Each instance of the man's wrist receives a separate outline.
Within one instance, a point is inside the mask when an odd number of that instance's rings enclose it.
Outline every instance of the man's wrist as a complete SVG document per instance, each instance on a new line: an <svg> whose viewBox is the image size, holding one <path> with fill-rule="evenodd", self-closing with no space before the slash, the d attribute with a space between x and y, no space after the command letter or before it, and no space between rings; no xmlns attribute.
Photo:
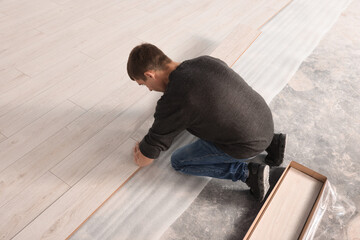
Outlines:
<svg viewBox="0 0 360 240"><path fill-rule="evenodd" d="M139 149L142 154L143 155L148 158L153 159L157 158L160 153L161 152L153 154L155 153L153 152L158 150L153 146L146 143L145 138L139 143Z"/></svg>

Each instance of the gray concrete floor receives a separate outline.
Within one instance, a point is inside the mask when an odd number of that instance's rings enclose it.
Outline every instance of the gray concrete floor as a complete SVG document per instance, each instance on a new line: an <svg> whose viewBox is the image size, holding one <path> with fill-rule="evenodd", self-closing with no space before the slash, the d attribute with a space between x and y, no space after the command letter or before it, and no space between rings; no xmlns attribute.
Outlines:
<svg viewBox="0 0 360 240"><path fill-rule="evenodd" d="M325 36L314 51L302 64L290 82L270 104L274 118L276 131L286 133L288 137L285 160L283 166L294 160L327 176L336 193L332 198L315 235L315 239L359 239L360 235L360 173L360 107L360 18L358 14L360 10L360 1L354 1L340 17L338 21ZM212 179L188 209L172 225L162 237L163 240L178 239L242 239L262 205L254 200L244 183L216 179ZM281 173L281 169L272 169L271 182L275 183ZM260 156L257 160L261 160L265 156Z"/></svg>

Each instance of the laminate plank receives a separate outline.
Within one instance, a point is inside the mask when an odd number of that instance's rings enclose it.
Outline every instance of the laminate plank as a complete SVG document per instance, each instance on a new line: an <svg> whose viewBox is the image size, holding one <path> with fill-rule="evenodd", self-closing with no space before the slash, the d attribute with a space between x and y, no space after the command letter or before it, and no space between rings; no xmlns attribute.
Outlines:
<svg viewBox="0 0 360 240"><path fill-rule="evenodd" d="M33 19L31 18L35 18L39 16L39 12L32 14L26 14L25 16L19 15L15 15L10 16L3 14L0 18L0 32L3 38L16 34L19 30L22 31L28 30L33 28L32 26L27 23ZM52 13L52 12L53 11L49 10L48 11ZM44 14L45 13L40 13L40 15ZM0 2L0 8L2 4ZM15 2L17 1L12 1ZM2 38L1 41L3 40Z"/></svg>
<svg viewBox="0 0 360 240"><path fill-rule="evenodd" d="M261 32L248 27L240 24L235 27L233 31L228 34L220 44L215 42L207 41L201 38L197 38L191 37L187 39L181 38L181 36L174 36L175 40L171 41L176 43L176 38L180 39L185 45L184 49L179 48L174 45L168 44L169 52L174 55L181 59L186 59L191 57L195 57L200 55L207 54L221 59L226 62L231 67L236 61L248 48L257 38ZM182 51L180 53L179 49Z"/></svg>
<svg viewBox="0 0 360 240"><path fill-rule="evenodd" d="M35 180L53 167L90 139L97 133L138 100L144 96L146 89L135 86L133 82L129 82L128 87L121 92L114 92L114 94L108 97L49 138L37 146L31 151L18 160L0 173L0 207L14 197ZM122 96L124 93L129 94L130 98Z"/></svg>
<svg viewBox="0 0 360 240"><path fill-rule="evenodd" d="M132 23L137 20L143 20L143 17L147 15L147 12L144 11L137 8L136 7L142 3L138 1L122 1L110 7L105 8L93 14L89 15L89 18L93 19L101 23L106 24L110 26L113 26L118 29L124 27L130 28L128 27L134 28ZM144 21L143 24L147 24Z"/></svg>
<svg viewBox="0 0 360 240"><path fill-rule="evenodd" d="M209 4L209 2L203 1L199 1L198 4L190 4L186 1L180 1L178 2L174 2L172 5L164 4L155 10L152 10L152 14L159 16L159 18L155 17L156 18L152 17L152 18L159 23L163 23L163 21L158 21L161 19L161 15L162 16L169 20L169 22L179 22L179 25L183 26L187 26L182 24L182 19L183 19L193 14L198 14L205 10ZM152 16L148 14L147 16L151 17ZM151 20L150 23L152 23Z"/></svg>
<svg viewBox="0 0 360 240"><path fill-rule="evenodd" d="M238 25L233 32L230 33L222 42L219 46L211 55L215 57L220 58L230 66L232 66L236 61L246 50L257 38L261 32L248 26L244 25Z"/></svg>
<svg viewBox="0 0 360 240"><path fill-rule="evenodd" d="M114 5L118 3L117 1L107 0L102 1L96 0L74 0L65 2L64 3L60 5L70 8L68 9L75 9L79 8L88 13L93 13L94 11L98 11L103 9ZM130 3L133 1L127 0L122 0L125 1L128 3Z"/></svg>
<svg viewBox="0 0 360 240"><path fill-rule="evenodd" d="M241 1L234 3L232 2L228 4L224 3L219 3L219 7L215 8L210 8L206 11L198 13L196 12L189 16L180 20L184 25L188 26L190 31L195 34L196 33L213 40L219 40L219 37L227 35L231 31L229 27L238 25L239 24L247 25L255 29L257 29L267 22L284 7L289 3L289 0L272 0L264 4L263 2L261 7L258 7L259 2L249 1ZM242 14L238 15L239 9ZM217 18L219 15L224 17ZM213 34L214 31L218 34Z"/></svg>
<svg viewBox="0 0 360 240"><path fill-rule="evenodd" d="M239 1L235 3L233 2L228 4L224 3L225 7L220 7L217 9L212 10L212 14L207 17L211 19L209 19L203 26L196 22L189 27L190 32L195 35L200 35L204 38L214 42L218 45L218 44L222 42L224 38L234 30L237 25L242 24L244 25L242 20L246 15L249 12L256 8L256 2L250 1ZM189 23L183 22L184 25ZM220 15L222 17L216 17ZM206 18L203 19L206 21ZM238 13L241 12L241 14Z"/></svg>
<svg viewBox="0 0 360 240"><path fill-rule="evenodd" d="M24 62L23 64L16 64L18 69L30 76L35 76L50 67L55 65L71 56L83 47L90 43L94 43L100 40L104 32L108 31L109 27L107 27L93 20L86 19L79 24L80 28L78 32L74 33L74 36L70 38L66 35L60 36L65 38L61 45L51 46L50 50L48 49L46 53L40 54L36 52L37 57L32 57L31 61Z"/></svg>
<svg viewBox="0 0 360 240"><path fill-rule="evenodd" d="M96 60L97 65L101 66L104 70L113 71L117 71L120 69L126 70L123 67L127 62L129 54L132 48L133 47L141 43L141 40L136 38L132 38L128 41L130 42L125 42L125 40L120 43L120 41L118 47L112 51ZM102 53L99 54L102 55Z"/></svg>
<svg viewBox="0 0 360 240"><path fill-rule="evenodd" d="M34 29L27 29L19 30L19 26L14 26L15 29L18 29L13 33L9 33L9 31L6 32L6 34L2 34L1 33L2 37L0 40L0 53L3 53L8 52L13 50L11 49L17 48L20 46L27 45L35 41L37 41L44 37L44 34Z"/></svg>
<svg viewBox="0 0 360 240"><path fill-rule="evenodd" d="M51 173L47 172L9 202L0 208L1 215L0 216L0 239L10 239L13 237L35 218L69 189L69 186L67 185Z"/></svg>
<svg viewBox="0 0 360 240"><path fill-rule="evenodd" d="M208 3L203 2L190 11L188 10L185 14L181 13L174 17L173 16L169 16L170 21L162 22L155 27L151 27L146 31L141 33L138 38L148 42L152 42L159 46L167 52L177 52L173 55L178 56L182 59L188 58L196 55L196 53L210 54L215 47L231 32L233 31L241 20L241 16L238 15L236 10L241 9L245 11L257 7L249 2L242 1L231 7L223 7L220 2L218 5L222 7L216 8L217 5L209 8ZM208 24L202 24L197 19L199 14L204 16L201 18ZM199 6L207 8L206 14L202 14L201 8ZM227 16L217 19L216 16L218 15L225 15ZM180 52L184 50L186 54ZM176 25L180 22L181 26ZM157 32L157 34L153 34L153 32Z"/></svg>
<svg viewBox="0 0 360 240"><path fill-rule="evenodd" d="M179 25L178 21L175 20L182 17L186 12L181 10L174 16L169 17L170 20L165 22L160 20L160 23L155 26L149 26L146 31L141 32L137 37L138 38L145 42L149 42L154 44L164 51L171 58L178 61L184 60L193 57L197 56L200 54L210 54L211 52L205 50L215 44L215 43L199 35L191 33L188 28ZM158 34L153 34L154 31ZM164 11L168 9L165 8Z"/></svg>
<svg viewBox="0 0 360 240"><path fill-rule="evenodd" d="M132 133L136 131L142 124L153 112L156 104L156 100L160 97L159 94L149 94L125 111L118 117L93 137L87 142L80 147L50 171L68 184L73 186L92 169L113 151L122 143L131 137ZM133 84L137 84L132 82L131 82Z"/></svg>
<svg viewBox="0 0 360 240"><path fill-rule="evenodd" d="M136 173L139 168L136 164L131 161L132 157L132 148L135 143L130 139L122 144L103 161L87 175L83 178L45 211L39 216L17 235L13 238L14 240L25 239L64 239L68 236L93 212L108 198L113 194L114 190L121 187L130 177Z"/></svg>
<svg viewBox="0 0 360 240"><path fill-rule="evenodd" d="M202 55L210 55L217 43L201 37L190 34L186 34L183 32L174 32L168 36L161 41L156 44L160 47L169 55L169 57L176 61L182 61Z"/></svg>
<svg viewBox="0 0 360 240"><path fill-rule="evenodd" d="M45 34L33 28L45 22L43 21L48 21L52 17L56 16L59 9L55 8L53 9L45 9L41 12L33 11L35 12L29 12L29 14L14 15L3 17L5 18L0 19L0 32L1 36L0 43L0 51L4 58L13 53L18 51L45 38Z"/></svg>
<svg viewBox="0 0 360 240"><path fill-rule="evenodd" d="M64 50L68 54L69 50L81 45L82 42L87 41L91 41L91 37L94 32L101 31L105 26L91 19L85 19L81 21L73 24L65 29L54 34L49 35L37 41L29 43L28 45L20 46L16 49L17 48L12 48L2 53L2 57L0 60L0 67L8 66L12 66L16 67L24 65L45 54L51 54L55 51ZM54 60L49 62L51 65L54 61L58 62L60 61ZM60 54L59 58L64 59ZM22 68L17 68L20 70Z"/></svg>
<svg viewBox="0 0 360 240"><path fill-rule="evenodd" d="M170 5L162 8L157 11L157 17L154 18L150 16L146 16L145 20L145 24L140 25L139 27L135 27L138 32L137 37L138 38L151 43L157 44L175 33L182 33L188 35L189 32L186 26L183 26L179 20L188 14L187 10L190 8L188 7L183 8L177 4L173 4L175 5ZM164 17L168 20L163 21ZM135 25L138 26L138 23Z"/></svg>
<svg viewBox="0 0 360 240"><path fill-rule="evenodd" d="M90 64L93 60L84 54L78 53L71 58L66 61L62 62L56 66L47 70L47 71L40 75L27 82L0 95L0 116L2 116L11 110L20 105L24 103L28 100L37 95L48 88L60 82L79 70Z"/></svg>
<svg viewBox="0 0 360 240"><path fill-rule="evenodd" d="M260 28L272 19L278 13L292 1L293 0L274 0L271 2L266 3L262 8L261 8L254 10L243 19L242 24L251 26L255 29L259 29Z"/></svg>
<svg viewBox="0 0 360 240"><path fill-rule="evenodd" d="M95 59L99 59L110 53L115 50L123 52L121 61L125 61L124 57L128 58L128 53L130 53L130 49L140 43L139 39L134 36L132 32L124 29L118 30L114 29L104 36L103 36L102 40L82 47L81 52Z"/></svg>
<svg viewBox="0 0 360 240"><path fill-rule="evenodd" d="M79 0L81 1L71 1L65 2L61 4L61 8L65 9L65 11L62 11L61 14L57 14L56 17L48 21L43 24L35 27L36 29L42 32L49 34L54 33L61 30L74 23L80 21L85 18L92 14L102 10L102 9L112 7L117 2L112 0L100 1L95 0L89 1L85 1Z"/></svg>
<svg viewBox="0 0 360 240"><path fill-rule="evenodd" d="M10 111L1 117L0 118L0 130L7 136L11 136L32 122L46 113L65 100L106 74L104 70L99 67L95 67L91 68L86 68L74 74L62 81L28 100L23 104ZM116 86L114 82L115 87L119 87L120 82Z"/></svg>
<svg viewBox="0 0 360 240"><path fill-rule="evenodd" d="M171 38L175 35L179 35L183 34L189 37L190 37L188 30L184 27L175 22L167 22L165 23L163 22L151 27L147 30L137 36L137 38L141 39L145 41L153 44L156 45L163 43L165 43L167 39ZM153 34L155 32L158 34ZM184 47L183 45L182 48Z"/></svg>
<svg viewBox="0 0 360 240"><path fill-rule="evenodd" d="M267 2L267 7L272 7L270 8L278 9L280 11L290 3L293 1L291 0L274 0L270 3L271 2ZM271 20L270 18L269 20Z"/></svg>
<svg viewBox="0 0 360 240"><path fill-rule="evenodd" d="M1 9L0 7L0 12L7 15L8 16L23 16L28 14L32 14L36 13L50 10L53 8L58 6L58 5L50 1L42 0L34 0L32 1L13 1L13 4L5 5L1 3L0 2Z"/></svg>
<svg viewBox="0 0 360 240"><path fill-rule="evenodd" d="M110 94L116 89L120 89L127 79L125 81L126 76L121 68L122 71L112 71L106 74L88 86L83 88L78 92L69 98L69 100L87 110L94 106L104 98Z"/></svg>
<svg viewBox="0 0 360 240"><path fill-rule="evenodd" d="M21 72L16 69L12 68L6 68L0 70L0 93L4 93L4 92L8 91L13 88L30 80L30 77Z"/></svg>
<svg viewBox="0 0 360 240"><path fill-rule="evenodd" d="M323 183L305 174L294 168L290 168L275 195L260 220L250 238L251 239L264 239L264 235L269 239L298 239L302 229L319 193Z"/></svg>
<svg viewBox="0 0 360 240"><path fill-rule="evenodd" d="M51 34L70 27L78 22L83 19L85 15L82 14L84 7L79 7L74 9L67 7L58 5L52 9L40 12L29 12L29 14L23 15L8 16L0 20L0 32L3 36L1 42L6 40L7 42L17 38L24 38L24 35L28 35L37 33L39 34L31 37L26 38L26 42L21 42L10 49L6 49L6 54L13 53L29 46L28 42L36 43L38 41L43 41L43 39L51 35Z"/></svg>
<svg viewBox="0 0 360 240"><path fill-rule="evenodd" d="M55 4L53 8L42 9L42 11L30 11L25 14L7 16L0 20L0 31L3 37L7 37L11 35L17 34L31 29L35 30L34 28L43 24L55 17L57 14L61 14L65 9ZM18 1L13 1L16 2Z"/></svg>
<svg viewBox="0 0 360 240"><path fill-rule="evenodd" d="M145 121L131 136L132 139L137 142L140 142L148 132L148 131L151 127L154 121L154 117L153 115L151 116L145 120Z"/></svg>
<svg viewBox="0 0 360 240"><path fill-rule="evenodd" d="M239 8L233 1L231 4L226 4L226 1L212 1L214 2L206 1L200 1L200 2L192 5L195 11L185 17L180 20L181 24L187 26L191 26L195 28L201 28L201 26L208 26L213 24L211 23L218 21L217 16L222 15L221 13L227 9L232 8ZM239 1L240 5L245 6L256 6L250 2Z"/></svg>
<svg viewBox="0 0 360 240"><path fill-rule="evenodd" d="M189 35L187 29L183 27L179 21L185 16L192 12L191 6L182 2L173 2L175 3L163 5L150 15L151 14L145 14L142 19L132 23L131 31L136 33L136 37L144 41L152 43L158 45L160 41L164 42L164 38L165 39L169 38L169 35L173 35L176 31L177 33L181 32L185 35ZM167 43L171 44L170 42ZM166 19L166 21L163 20Z"/></svg>
<svg viewBox="0 0 360 240"><path fill-rule="evenodd" d="M12 111L18 107L31 100L34 101L34 97L40 94L47 89L59 84L73 74L77 72L81 69L88 69L91 65L92 69L96 67L90 64L94 61L88 57L83 54L79 53L73 56L73 57L50 69L45 72L37 77L30 79L33 81L28 81L20 85L5 92L0 95L0 119L2 119L6 113ZM5 122L4 119L0 125L1 130L5 126L9 125L9 122ZM26 111L31 111L32 107ZM10 122L11 122L15 119L11 119ZM27 119L17 120L22 121Z"/></svg>
<svg viewBox="0 0 360 240"><path fill-rule="evenodd" d="M6 140L8 138L6 137L2 134L0 132L0 143Z"/></svg>
<svg viewBox="0 0 360 240"><path fill-rule="evenodd" d="M57 13L53 16L55 17L48 18L48 21L45 21L40 24L33 24L32 26L37 30L45 34L49 35L56 32L61 31L74 24L75 23L79 22L85 18L86 18L87 14L84 14L84 13L81 9L77 8L73 8L62 6L60 6L57 11Z"/></svg>
<svg viewBox="0 0 360 240"><path fill-rule="evenodd" d="M56 3L60 5L66 4L68 2L72 0L51 0L51 1Z"/></svg>
<svg viewBox="0 0 360 240"><path fill-rule="evenodd" d="M0 116L3 115L17 106L22 104L32 96L37 94L47 88L52 86L64 78L76 71L81 67L83 67L81 61L84 61L84 64L93 61L81 54L76 54L74 58L70 58L57 66L48 70L42 74L36 77L33 82L31 82L9 92L4 95L0 96L0 102L4 105L0 106ZM97 61L97 64L106 70L112 70L116 68L121 68L122 64L127 60L127 54L129 53L124 54L125 50L129 51L127 48L130 43L138 44L140 40L134 39L128 43L121 44L118 48L106 55ZM71 69L72 66L75 69Z"/></svg>
<svg viewBox="0 0 360 240"><path fill-rule="evenodd" d="M234 17L235 25L239 24L244 16L249 11L257 7L257 3L253 1L246 0L244 1L236 1L238 2L230 1L216 1L215 3L203 1L199 1L199 2L191 6L195 9L191 13L184 17L179 20L182 26L187 26L194 33L198 32L202 34L207 32L211 35L218 35L214 34L213 27L219 24L219 22L226 21L227 17L228 18ZM207 11L203 11L204 8Z"/></svg>
<svg viewBox="0 0 360 240"><path fill-rule="evenodd" d="M63 6L56 4L56 7L45 12L42 12L33 16L25 18L22 17L18 20L26 21L27 25L28 25L45 35L50 35L51 33L55 33L55 32L68 27L75 23L76 23L76 21L72 22L67 22L61 27L56 28L55 25L51 31L44 31L43 26L53 22L60 18L65 17L70 17L71 14L77 14L73 10Z"/></svg>
<svg viewBox="0 0 360 240"><path fill-rule="evenodd" d="M23 3L27 1L23 0L19 0L15 1L7 0L3 0L0 2L1 6L1 10L0 13L5 14L6 11L13 8L14 8L18 7L16 6Z"/></svg>
<svg viewBox="0 0 360 240"><path fill-rule="evenodd" d="M4 14L5 16L4 10L7 8L10 8L11 10L11 5L18 4L22 1L25 1L23 0L18 0L17 2L9 0L4 0L0 2L1 5L1 9L2 7L3 11L0 11L0 14Z"/></svg>
<svg viewBox="0 0 360 240"><path fill-rule="evenodd" d="M30 151L35 147L51 136L85 112L86 111L69 101L65 101L43 116L26 127L21 131L0 143L0 172L20 158Z"/></svg>
<svg viewBox="0 0 360 240"><path fill-rule="evenodd" d="M148 0L146 1L145 1L141 4L138 5L137 8L142 10L146 12L148 13L146 14L153 14L155 11L155 15L158 9L164 6L169 6L168 1L164 0ZM185 0L183 3L183 5L187 4Z"/></svg>

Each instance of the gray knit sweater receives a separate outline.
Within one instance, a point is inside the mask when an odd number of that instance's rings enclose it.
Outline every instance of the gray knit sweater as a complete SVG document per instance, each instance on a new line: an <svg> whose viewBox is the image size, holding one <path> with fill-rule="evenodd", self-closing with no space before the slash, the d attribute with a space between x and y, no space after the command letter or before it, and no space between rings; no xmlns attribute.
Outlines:
<svg viewBox="0 0 360 240"><path fill-rule="evenodd" d="M271 111L262 97L256 92L234 71L219 59L208 56L203 56L184 61L169 75L169 83L163 95L157 103L154 122L148 133L140 143L140 151L148 158L157 158L161 151L167 150L171 145L174 138L184 130L204 140L212 142L220 149L234 158L244 159L257 155L268 147L272 139L274 131L274 126Z"/></svg>

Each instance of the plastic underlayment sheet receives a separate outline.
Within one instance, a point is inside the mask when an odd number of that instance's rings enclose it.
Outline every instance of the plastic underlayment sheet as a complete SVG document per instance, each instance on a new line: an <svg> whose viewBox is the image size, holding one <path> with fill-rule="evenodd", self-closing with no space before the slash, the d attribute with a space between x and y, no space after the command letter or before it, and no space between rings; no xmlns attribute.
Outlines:
<svg viewBox="0 0 360 240"><path fill-rule="evenodd" d="M338 225L341 229L344 225L344 223L347 223L354 214L356 210L356 208L353 202L345 197L341 196L336 193L336 189L332 187L332 185L327 181L320 199L318 204L318 208L316 212L315 212L307 230L304 235L303 240L310 240L314 239L321 221L325 213L333 215L332 221ZM318 232L323 233L322 230Z"/></svg>
<svg viewBox="0 0 360 240"><path fill-rule="evenodd" d="M195 177L181 174L171 169L170 158L172 152L179 147L197 140L188 133L183 133L176 140L173 145L168 151L161 154L159 159L150 166L141 170L115 194L73 235L70 239L129 239L133 240L140 239L158 239L175 220L184 212L198 195L211 178ZM294 0L261 29L262 33L259 37L236 63L233 67L253 88L261 94L268 103L279 93L295 73L304 59L312 52L324 35L336 21L341 13L351 1L347 0ZM326 209L336 212L340 210L336 206L336 194L329 184L320 205L320 209L315 216L314 221L310 229L307 239L311 239L318 223Z"/></svg>

